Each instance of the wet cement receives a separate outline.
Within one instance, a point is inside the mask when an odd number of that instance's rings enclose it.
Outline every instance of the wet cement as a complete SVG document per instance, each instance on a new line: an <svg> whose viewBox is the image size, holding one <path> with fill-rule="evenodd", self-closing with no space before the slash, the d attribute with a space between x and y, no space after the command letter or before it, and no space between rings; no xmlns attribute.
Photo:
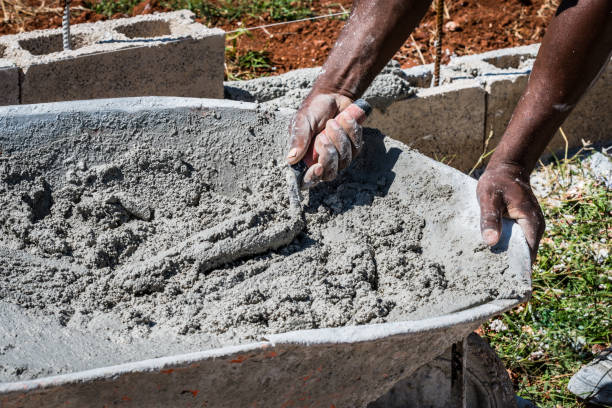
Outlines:
<svg viewBox="0 0 612 408"><path fill-rule="evenodd" d="M354 169L304 195L302 214L289 204L283 165L274 160L264 161L249 174L249 182L228 179L235 193L226 194L212 182L218 178L205 147L192 149L136 147L98 166L70 156L58 167L55 152L65 148L51 145L38 152L17 153L0 160L0 302L4 320L21 329L1 332L0 381L32 378L121 362L108 356L125 352L124 359L148 358L264 339L267 334L295 330L386 322L432 316L500 297L518 296L511 288L504 287L505 255L491 252L478 241L463 242L449 232L455 252L424 250L423 242L446 238L426 236L425 212L436 211L442 223L453 214L440 205L454 196L453 186L436 183L426 174L407 185L415 204L388 190L392 180L382 175L373 179ZM70 348L72 364L59 364L45 344L54 344L63 336L82 345ZM465 250L474 259L472 263L461 260ZM29 344L29 335L43 340Z"/></svg>

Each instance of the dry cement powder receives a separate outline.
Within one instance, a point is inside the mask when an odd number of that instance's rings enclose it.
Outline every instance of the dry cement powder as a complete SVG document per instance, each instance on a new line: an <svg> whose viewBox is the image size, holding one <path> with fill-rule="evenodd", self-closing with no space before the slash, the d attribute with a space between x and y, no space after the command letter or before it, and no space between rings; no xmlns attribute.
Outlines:
<svg viewBox="0 0 612 408"><path fill-rule="evenodd" d="M350 171L335 182L311 191L304 200L304 218L290 209L283 167L274 161L263 164L250 184L238 185L240 193L229 196L216 192L210 181L215 175L202 154L186 155L177 150L137 148L104 165L90 166L86 162L68 158L61 174L52 173L45 158L33 160L33 155L4 158L0 163L0 301L19 305L35 316L44 316L65 327L93 333L103 330L109 342L129 343L138 339L197 336L199 349L259 340L267 334L296 330L382 322L416 317L423 306L444 298L444 293L459 288L464 293L484 293L484 300L498 296L495 287L485 282L479 285L450 277L439 263L422 255L421 248L425 220L392 194L386 194L387 182L383 177L375 184L365 184L352 179ZM3 366L5 378L27 378L64 371L58 367L40 373ZM441 186L429 194L437 201L453 193L449 186ZM491 261L491 275L504 268L503 256Z"/></svg>

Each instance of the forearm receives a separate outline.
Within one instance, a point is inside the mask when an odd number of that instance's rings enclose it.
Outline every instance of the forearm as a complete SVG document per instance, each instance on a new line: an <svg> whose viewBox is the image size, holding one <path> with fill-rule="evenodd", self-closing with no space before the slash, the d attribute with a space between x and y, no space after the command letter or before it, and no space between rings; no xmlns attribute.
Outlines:
<svg viewBox="0 0 612 408"><path fill-rule="evenodd" d="M517 106L500 143L491 159L491 164L507 163L517 165L530 172L559 127L608 61L612 50L612 2L608 0L564 0L551 23L544 38L526 89ZM602 106L604 110L610 107Z"/></svg>
<svg viewBox="0 0 612 408"><path fill-rule="evenodd" d="M424 15L432 0L354 0L353 11L338 39L324 66L321 74L314 85L314 92L322 92L339 93L354 100L363 94L374 78L392 57Z"/></svg>

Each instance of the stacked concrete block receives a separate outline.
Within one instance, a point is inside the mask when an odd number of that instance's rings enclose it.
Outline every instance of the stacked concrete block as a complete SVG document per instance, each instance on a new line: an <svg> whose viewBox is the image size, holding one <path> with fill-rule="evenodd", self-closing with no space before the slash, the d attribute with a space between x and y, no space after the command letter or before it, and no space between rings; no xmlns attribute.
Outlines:
<svg viewBox="0 0 612 408"><path fill-rule="evenodd" d="M483 141L491 136L489 147L495 146L499 141L512 115L514 109L526 85L531 69L539 48L539 44L527 46L503 49L480 54L455 58L448 64L448 68L456 71L463 72L470 76L471 80L480 84L486 91L485 103L486 107L485 123L483 137Z"/></svg>
<svg viewBox="0 0 612 408"><path fill-rule="evenodd" d="M131 96L175 96L223 98L224 32L218 29L210 29L194 21L194 14L185 10L171 13L156 14L89 24L74 25L71 29L71 41L73 50L63 52L61 30L47 30L0 37L0 47L4 47L6 57L21 69L20 104L56 101Z"/></svg>

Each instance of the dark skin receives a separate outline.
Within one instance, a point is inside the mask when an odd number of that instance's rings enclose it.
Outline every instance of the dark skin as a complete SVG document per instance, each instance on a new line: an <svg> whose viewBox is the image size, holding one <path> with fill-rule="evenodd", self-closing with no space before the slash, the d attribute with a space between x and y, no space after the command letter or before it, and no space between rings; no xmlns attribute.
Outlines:
<svg viewBox="0 0 612 408"><path fill-rule="evenodd" d="M511 120L484 173L478 182L477 195L481 210L481 229L484 241L491 246L497 244L501 235L501 218L506 216L517 221L524 233L534 261L545 226L543 215L529 183L529 176L550 140L584 93L595 80L609 59L612 51L612 0L563 0L548 28L532 71L527 87L515 109ZM311 92L302 104L290 126L288 164L294 164L300 160L313 140L320 160L308 169L304 179L308 186L334 179L339 171L348 166L352 158L358 154L361 146L361 129L350 115L342 113L337 121L332 119L363 94L374 78L404 42L423 16L432 1L426 0L355 0L353 11Z"/></svg>

